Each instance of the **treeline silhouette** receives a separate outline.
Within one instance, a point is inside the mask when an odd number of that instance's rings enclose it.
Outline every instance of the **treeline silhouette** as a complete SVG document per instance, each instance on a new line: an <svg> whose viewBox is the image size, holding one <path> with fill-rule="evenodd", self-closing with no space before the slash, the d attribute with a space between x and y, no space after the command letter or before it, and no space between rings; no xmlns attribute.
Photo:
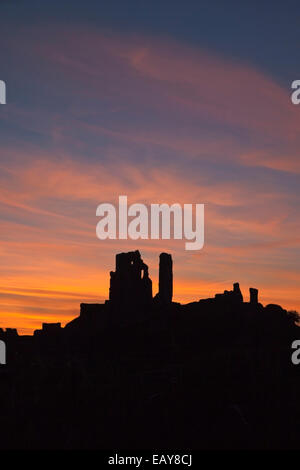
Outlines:
<svg viewBox="0 0 300 470"><path fill-rule="evenodd" d="M46 324L32 336L18 336L16 330L0 330L0 336L7 344L7 364L0 366L0 448L5 449L226 449L275 449L298 448L300 440L300 383L299 370L291 361L291 343L300 337L297 312L288 312L277 305L262 306L258 301L258 290L250 288L250 302L245 302L237 282L232 289L214 297L183 305L172 302L173 288L172 259L167 253L160 254L159 291L154 298L147 268L138 251L116 255L116 270L110 273L111 278L109 300L102 304L81 304L80 315L63 328L58 324Z"/></svg>

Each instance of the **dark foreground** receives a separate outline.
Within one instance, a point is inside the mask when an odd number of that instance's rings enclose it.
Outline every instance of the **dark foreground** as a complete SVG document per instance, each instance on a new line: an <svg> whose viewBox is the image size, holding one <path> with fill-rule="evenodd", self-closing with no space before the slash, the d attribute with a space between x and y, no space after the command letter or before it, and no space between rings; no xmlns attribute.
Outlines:
<svg viewBox="0 0 300 470"><path fill-rule="evenodd" d="M102 325L101 318L90 328L87 322L42 336L6 338L8 352L7 365L0 367L0 448L97 448L110 449L141 448L145 449L174 448L210 449L223 448L298 448L300 440L300 385L299 368L291 363L291 342L300 337L299 330L285 311L276 306L264 308L247 304L227 305L201 305L197 303L185 307L176 305L151 313L141 322Z"/></svg>
<svg viewBox="0 0 300 470"><path fill-rule="evenodd" d="M0 332L0 339L5 341L7 348L7 365L0 365L0 449L147 449L151 450L168 449L292 449L300 447L300 367L291 363L292 342L300 338L300 330L295 324L295 315L275 305L262 306L257 300L257 289L250 289L250 301L245 303L237 282L232 290L219 294L215 298L184 305L172 303L172 260L170 255L160 254L159 292L153 299L151 280L148 275L148 268L141 259L139 251L116 255L116 272L111 272L110 299L104 304L81 304L81 315L62 328L59 324L45 325L32 336L19 337L15 331Z"/></svg>

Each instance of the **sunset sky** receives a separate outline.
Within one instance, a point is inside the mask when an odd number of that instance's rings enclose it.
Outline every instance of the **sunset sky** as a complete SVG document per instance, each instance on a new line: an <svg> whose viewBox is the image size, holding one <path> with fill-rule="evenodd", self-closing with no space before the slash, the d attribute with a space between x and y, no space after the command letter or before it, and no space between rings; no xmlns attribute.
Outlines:
<svg viewBox="0 0 300 470"><path fill-rule="evenodd" d="M139 249L153 279L153 292L157 292L158 258L161 251L172 253L174 265L174 301L186 302L212 296L239 281L246 301L249 287L258 287L261 303L280 303L284 308L300 310L300 212L300 107L291 103L291 82L300 78L300 2L206 1L65 1L2 0L0 6L0 77L7 85L7 104L0 107L0 327L17 327L20 334L30 333L44 322L60 321L63 325L78 315L80 302L102 302L108 297L109 273L114 267L115 253ZM103 202L116 203L123 193L130 203L205 203L205 245L201 251L185 251L183 240L100 241L96 236L96 207Z"/></svg>

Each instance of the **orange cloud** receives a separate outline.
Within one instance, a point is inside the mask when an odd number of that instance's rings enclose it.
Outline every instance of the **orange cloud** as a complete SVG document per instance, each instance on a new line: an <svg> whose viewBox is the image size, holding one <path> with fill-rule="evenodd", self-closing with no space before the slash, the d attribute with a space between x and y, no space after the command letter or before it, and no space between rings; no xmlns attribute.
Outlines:
<svg viewBox="0 0 300 470"><path fill-rule="evenodd" d="M296 177L299 173L299 109L290 103L289 90L283 88L270 77L248 64L235 62L204 50L165 39L110 34L106 32L72 28L48 39L40 29L24 35L24 43L9 44L22 52L26 61L38 61L42 80L46 80L50 106L35 105L32 110L15 105L6 107L0 119L38 137L29 144L21 139L2 146L0 167L1 263L0 313L2 325L20 327L22 332L32 331L43 321L67 321L78 314L80 301L102 301L108 296L109 272L113 267L115 253L139 247L157 289L158 253L163 250L173 253L175 276L175 300L185 302L212 295L239 280L245 291L250 285L261 288L261 299L266 302L277 301L290 308L299 308L297 261L299 257L299 221ZM205 203L205 247L198 253L186 253L183 241L99 241L95 235L97 205L102 202L116 202L120 194L127 194L130 203ZM59 108L61 96L65 101Z"/></svg>
<svg viewBox="0 0 300 470"><path fill-rule="evenodd" d="M17 167L7 168L11 178L3 181L0 197L2 213L7 206L11 219L2 223L1 240L1 270L0 310L3 324L21 327L21 331L25 332L37 327L37 321L60 321L64 324L78 314L80 301L100 302L108 297L109 271L114 267L114 253L139 247L150 269L155 291L157 287L157 268L159 251L165 250L173 253L175 274L175 300L185 302L212 295L239 279L245 283L262 283L267 272L269 277L272 272L267 265L267 260L280 250L299 245L299 238L291 237L288 225L284 229L275 204L268 207L268 212L245 217L244 210L257 199L249 200L247 189L237 184L199 186L181 177L167 168L159 171L154 169L145 175L143 168L118 165L119 171L115 172L115 166L74 162L70 158L54 162L49 159L40 160L32 156L24 169ZM140 201L148 204L157 202L182 203L197 201L206 203L206 224L212 236L207 237L204 249L199 252L185 253L183 241L114 241L100 242L95 235L96 220L95 211L99 202L116 202L118 194L128 194L129 203ZM222 214L222 208L235 209L237 202L243 209L228 218ZM286 288L279 297L289 305L293 302L288 296L297 292ZM223 246L227 235L236 239L230 246ZM244 243L250 236L255 237L256 243ZM39 174L48 175L44 184ZM266 292L272 292L272 286L266 284ZM263 252L265 259L259 260ZM261 274L256 273L259 265ZM262 194L256 194L258 201ZM266 294L264 298L269 299L270 294ZM289 275L288 271L281 276Z"/></svg>

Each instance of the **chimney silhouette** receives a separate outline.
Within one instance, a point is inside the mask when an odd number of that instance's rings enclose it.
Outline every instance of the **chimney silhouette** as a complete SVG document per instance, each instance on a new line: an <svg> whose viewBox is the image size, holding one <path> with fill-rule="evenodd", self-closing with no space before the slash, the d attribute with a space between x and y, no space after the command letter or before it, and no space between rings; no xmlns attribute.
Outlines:
<svg viewBox="0 0 300 470"><path fill-rule="evenodd" d="M250 303L253 304L257 304L258 302L258 289L254 288L249 288L250 298Z"/></svg>
<svg viewBox="0 0 300 470"><path fill-rule="evenodd" d="M173 287L172 256L166 253L160 253L159 270L159 290L158 297L161 302L165 304L172 302L173 291Z"/></svg>
<svg viewBox="0 0 300 470"><path fill-rule="evenodd" d="M238 282L237 282L233 284L233 291L236 297L239 301L243 302L243 297L241 292L240 287Z"/></svg>

